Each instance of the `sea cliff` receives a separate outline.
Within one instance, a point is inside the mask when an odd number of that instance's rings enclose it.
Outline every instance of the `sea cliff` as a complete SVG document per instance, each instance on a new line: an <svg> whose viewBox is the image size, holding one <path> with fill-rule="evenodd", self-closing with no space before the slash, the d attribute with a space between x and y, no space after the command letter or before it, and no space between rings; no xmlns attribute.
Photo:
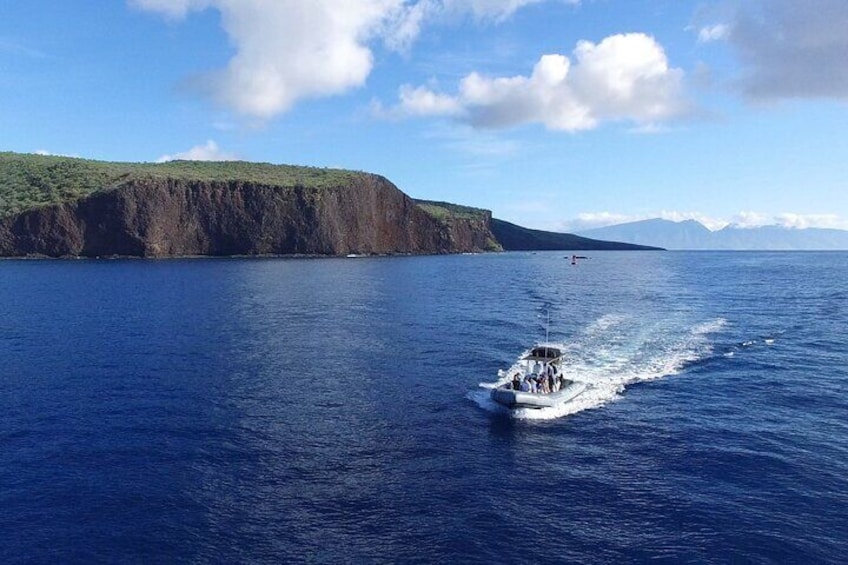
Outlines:
<svg viewBox="0 0 848 565"><path fill-rule="evenodd" d="M220 174L227 166L192 164L187 170L150 164L147 168L128 163L129 173L118 168L100 178L101 187L88 182L89 193L55 197L59 190L51 186L54 201L20 204L19 209L0 218L0 256L92 257L109 256L166 257L172 256L406 254L427 254L487 251L500 249L488 227L492 214L481 209L477 215L460 216L449 211L439 215L420 206L385 178L367 173L290 167L280 167L276 177L272 165L258 165L255 172L248 163L233 165L229 174ZM46 174L41 166L38 177L31 171L17 182L31 189L34 180L48 186L47 179L66 189L58 174ZM38 163L48 168L67 165L67 159ZM26 163L32 168L32 156L26 156ZM256 173L270 168L270 175ZM44 189L35 196L44 197Z"/></svg>
<svg viewBox="0 0 848 565"><path fill-rule="evenodd" d="M267 255L318 255L325 256L463 253L508 250L577 249L648 249L642 246L612 243L524 228L493 219L490 211L443 202L413 200L387 179L367 172L242 162L113 163L61 157L0 153L0 257L153 257Z"/></svg>

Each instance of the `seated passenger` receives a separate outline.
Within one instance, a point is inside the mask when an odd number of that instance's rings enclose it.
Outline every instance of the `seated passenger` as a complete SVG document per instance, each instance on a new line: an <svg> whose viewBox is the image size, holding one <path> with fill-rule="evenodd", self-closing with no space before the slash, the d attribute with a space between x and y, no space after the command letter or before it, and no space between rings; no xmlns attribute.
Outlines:
<svg viewBox="0 0 848 565"><path fill-rule="evenodd" d="M520 386L520 390L524 392L530 392L531 390L531 386L529 380L530 379L525 379L521 381Z"/></svg>

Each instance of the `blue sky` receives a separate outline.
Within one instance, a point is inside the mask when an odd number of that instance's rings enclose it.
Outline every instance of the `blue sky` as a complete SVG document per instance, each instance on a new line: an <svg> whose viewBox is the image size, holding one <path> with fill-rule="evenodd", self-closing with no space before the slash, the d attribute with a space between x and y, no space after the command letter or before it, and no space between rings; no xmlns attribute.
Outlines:
<svg viewBox="0 0 848 565"><path fill-rule="evenodd" d="M449 201L492 209L496 217L531 227L568 231L648 217L697 218L715 228L727 223L848 228L848 4L845 0L345 0L30 0L0 3L0 150L59 154L114 161L152 161L177 158L232 159L366 170L384 175L413 197Z"/></svg>

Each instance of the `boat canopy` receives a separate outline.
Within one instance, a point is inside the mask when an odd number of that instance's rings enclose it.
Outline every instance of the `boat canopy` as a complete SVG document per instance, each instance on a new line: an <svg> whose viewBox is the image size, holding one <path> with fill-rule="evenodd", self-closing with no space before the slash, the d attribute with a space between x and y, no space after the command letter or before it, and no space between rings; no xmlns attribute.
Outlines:
<svg viewBox="0 0 848 565"><path fill-rule="evenodd" d="M524 360L548 363L555 361L562 357L562 351L558 348L550 346L536 346L524 358Z"/></svg>

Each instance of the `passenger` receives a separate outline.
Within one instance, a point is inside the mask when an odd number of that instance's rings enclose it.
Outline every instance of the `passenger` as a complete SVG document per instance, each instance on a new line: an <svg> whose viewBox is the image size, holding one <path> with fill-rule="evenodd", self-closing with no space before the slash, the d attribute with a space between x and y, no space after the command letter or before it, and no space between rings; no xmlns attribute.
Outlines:
<svg viewBox="0 0 848 565"><path fill-rule="evenodd" d="M515 391L520 389L521 381L521 376L520 372L516 372L514 376L513 377L512 383L512 387Z"/></svg>
<svg viewBox="0 0 848 565"><path fill-rule="evenodd" d="M524 392L530 392L531 390L531 386L528 378L521 381L520 386L520 390Z"/></svg>

